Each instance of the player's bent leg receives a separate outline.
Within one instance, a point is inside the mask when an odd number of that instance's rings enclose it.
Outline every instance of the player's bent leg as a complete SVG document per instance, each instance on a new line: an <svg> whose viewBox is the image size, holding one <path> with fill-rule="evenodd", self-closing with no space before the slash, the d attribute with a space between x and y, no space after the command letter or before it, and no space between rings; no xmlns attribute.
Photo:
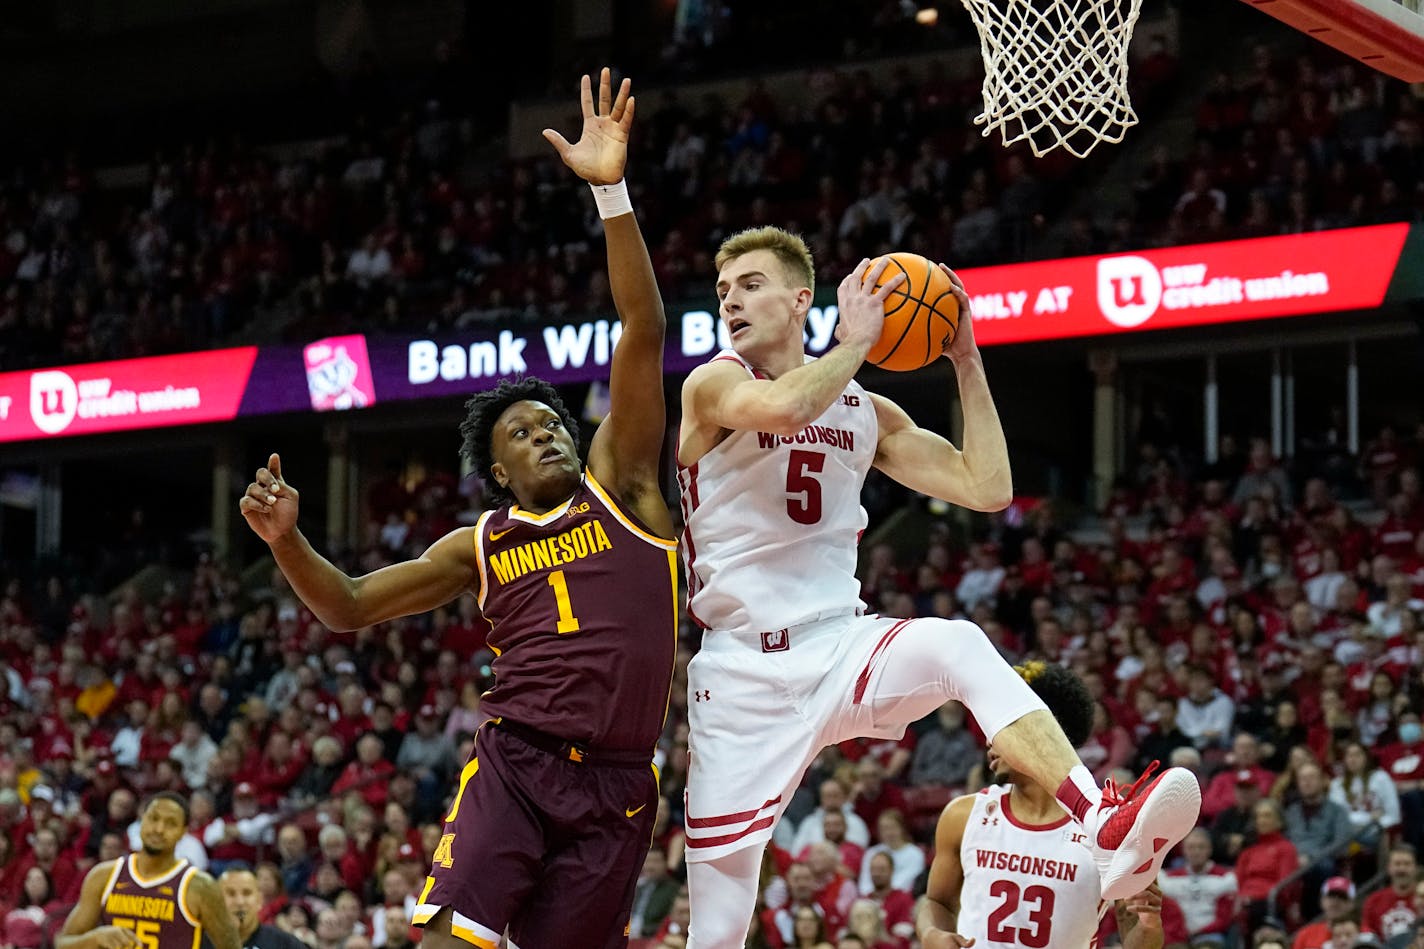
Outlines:
<svg viewBox="0 0 1424 949"><path fill-rule="evenodd" d="M1015 769L1054 794L1087 831L1098 868L1103 898L1111 901L1133 895L1154 879L1168 853L1194 826L1200 810L1200 787L1192 773L1172 768L1141 789L1147 775L1125 793L1112 787L1101 792L1052 715L1020 675L999 655L977 624L928 618L904 622L888 631L863 674L876 728L907 723L922 717L946 699L958 699L971 711L999 755Z"/></svg>
<svg viewBox="0 0 1424 949"><path fill-rule="evenodd" d="M875 728L904 726L928 715L949 699L959 700L967 707L990 740L1003 729L1033 712L1048 713L1045 704L1006 662L978 626L969 621L925 618L899 621L883 634L857 682L856 700L870 707ZM1059 729L1058 736L1073 765L1079 760Z"/></svg>
<svg viewBox="0 0 1424 949"><path fill-rule="evenodd" d="M689 862L687 866L691 916L687 949L740 949L744 946L756 903L763 847L759 845L742 849L711 861Z"/></svg>

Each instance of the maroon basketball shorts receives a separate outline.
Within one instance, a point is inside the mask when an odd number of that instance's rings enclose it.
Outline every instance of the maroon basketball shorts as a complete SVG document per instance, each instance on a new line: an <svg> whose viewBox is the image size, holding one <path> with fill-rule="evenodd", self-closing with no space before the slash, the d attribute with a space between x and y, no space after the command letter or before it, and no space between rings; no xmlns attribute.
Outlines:
<svg viewBox="0 0 1424 949"><path fill-rule="evenodd" d="M488 723L479 730L469 763L465 766L413 920L422 926L444 907L451 908L451 932L481 949L496 949L505 930L517 949L620 949L625 946L634 889L649 848L658 799L657 775L649 760L636 766L599 764L593 751L580 763L550 746L542 748L496 724Z"/></svg>

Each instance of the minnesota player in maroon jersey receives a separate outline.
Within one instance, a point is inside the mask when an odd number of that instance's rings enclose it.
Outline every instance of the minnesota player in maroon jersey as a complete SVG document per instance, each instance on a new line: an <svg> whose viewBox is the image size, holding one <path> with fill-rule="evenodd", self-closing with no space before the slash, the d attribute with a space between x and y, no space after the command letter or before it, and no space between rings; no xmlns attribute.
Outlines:
<svg viewBox="0 0 1424 949"><path fill-rule="evenodd" d="M149 801L140 818L141 849L118 859L98 863L85 875L79 900L55 940L55 949L196 949L205 935L215 949L240 949L240 939L215 880L173 853L187 828L189 813L186 799L172 792L160 792Z"/></svg>
<svg viewBox="0 0 1424 949"><path fill-rule="evenodd" d="M576 424L553 388L535 378L505 383L469 401L463 450L503 506L437 541L421 557L356 578L348 577L315 552L296 528L298 498L273 454L240 501L242 514L269 546L291 586L322 622L336 630L352 630L434 608L472 592L492 629L487 643L496 653L494 686L481 705L488 715L459 780L415 915L427 949L495 948L505 934L517 949L600 949L626 946L632 898L658 807L652 754L666 714L677 632L676 547L671 519L657 482L665 425L662 373L665 319L651 264L622 181L634 105L626 78L614 98L606 68L595 104L589 76L582 79L583 131L573 145L551 130L544 133L566 164L592 186L606 232L611 290L623 325L610 370L611 409L592 440L586 468L579 466Z"/></svg>

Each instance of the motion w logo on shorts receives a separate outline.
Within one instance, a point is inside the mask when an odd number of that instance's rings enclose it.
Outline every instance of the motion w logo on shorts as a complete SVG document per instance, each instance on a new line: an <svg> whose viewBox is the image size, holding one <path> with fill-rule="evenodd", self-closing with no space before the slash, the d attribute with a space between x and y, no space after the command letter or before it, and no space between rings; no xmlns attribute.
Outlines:
<svg viewBox="0 0 1424 949"><path fill-rule="evenodd" d="M762 649L764 653L784 651L789 650L789 636L785 628L761 633Z"/></svg>

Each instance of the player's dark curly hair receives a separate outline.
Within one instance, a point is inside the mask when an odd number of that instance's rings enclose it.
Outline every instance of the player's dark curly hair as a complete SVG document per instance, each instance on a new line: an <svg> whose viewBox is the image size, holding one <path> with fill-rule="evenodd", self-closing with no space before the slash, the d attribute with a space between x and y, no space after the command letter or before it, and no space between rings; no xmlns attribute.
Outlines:
<svg viewBox="0 0 1424 949"><path fill-rule="evenodd" d="M466 402L467 415L459 427L463 440L461 456L469 460L480 478L485 482L487 496L494 501L502 503L513 499L509 492L498 484L491 471L494 462L491 440L494 424L508 407L520 401L538 401L550 407L558 416L577 446L579 437L578 425L555 388L537 377L525 377L514 380L503 379L494 389L479 393Z"/></svg>
<svg viewBox="0 0 1424 949"><path fill-rule="evenodd" d="M188 799L180 793L168 790L164 790L153 795L144 806L145 811L157 801L168 801L177 805L182 811L185 826L190 818L190 808Z"/></svg>
<svg viewBox="0 0 1424 949"><path fill-rule="evenodd" d="M1082 680L1066 667L1039 661L1032 661L1014 668L1038 696L1043 700L1062 728L1069 742L1075 747L1082 745L1091 734L1094 709L1094 701Z"/></svg>

